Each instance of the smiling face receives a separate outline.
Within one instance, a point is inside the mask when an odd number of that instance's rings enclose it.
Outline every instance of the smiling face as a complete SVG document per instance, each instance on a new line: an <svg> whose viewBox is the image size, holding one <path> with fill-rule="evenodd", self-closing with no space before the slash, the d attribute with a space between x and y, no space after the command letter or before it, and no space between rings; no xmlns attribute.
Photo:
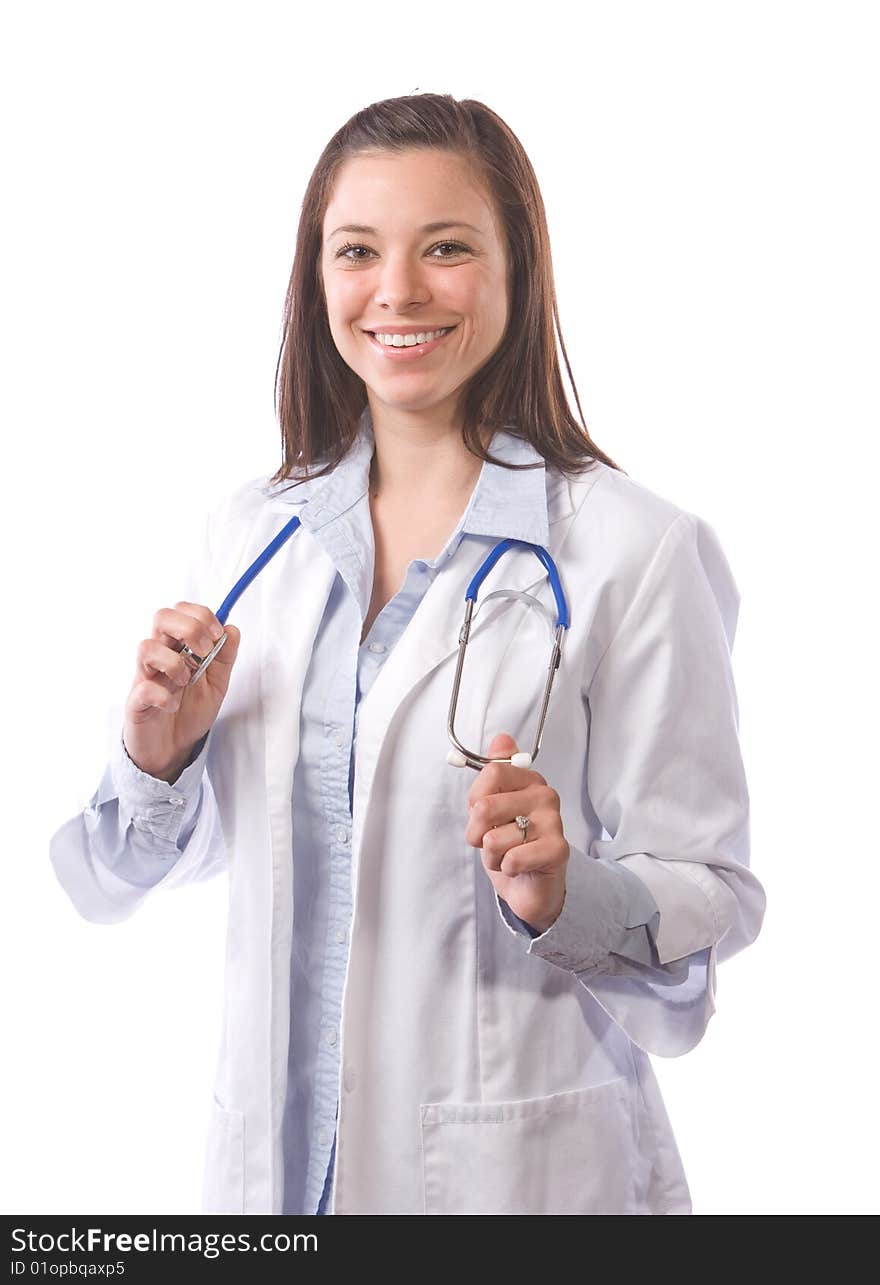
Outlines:
<svg viewBox="0 0 880 1285"><path fill-rule="evenodd" d="M438 426L455 424L462 388L496 350L504 333L508 314L507 263L504 236L489 196L461 156L436 149L412 149L402 153L381 152L350 158L339 170L324 218L321 269L331 335L342 358L365 382L374 422L386 415L415 419ZM421 342L412 347L402 346L402 332L414 333ZM424 337L441 327L453 327L445 336L429 341ZM384 343L366 332L380 332Z"/></svg>

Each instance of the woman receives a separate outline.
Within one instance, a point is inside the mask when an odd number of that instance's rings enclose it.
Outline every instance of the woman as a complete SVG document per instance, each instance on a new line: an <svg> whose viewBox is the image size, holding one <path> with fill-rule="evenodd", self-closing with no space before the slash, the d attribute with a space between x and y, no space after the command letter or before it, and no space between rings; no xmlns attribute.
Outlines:
<svg viewBox="0 0 880 1285"><path fill-rule="evenodd" d="M377 103L356 114L327 145L306 191L287 303L278 381L283 465L235 491L213 513L183 600L156 613L152 638L142 641L121 735L96 796L53 837L54 869L80 912L91 921L123 920L153 891L228 871L230 882L226 1003L205 1169L204 1212L337 1213L690 1213L690 1193L648 1055L677 1056L698 1043L714 1010L715 965L755 940L764 915L764 892L748 867L748 804L730 659L739 595L715 535L704 521L631 481L574 420L564 397L554 338L556 309L543 201L527 155L503 121L482 103L426 93ZM572 611L535 770L509 761L532 742L550 654L544 608L555 606L545 571L529 549L513 548L494 566L479 592L514 591L485 604L472 629L454 730L463 744L494 760L477 773L448 765L447 714L467 585L490 550L505 536L550 550ZM302 523L236 605L226 644L196 683L184 646L203 656L223 629L213 608L292 515Z"/></svg>

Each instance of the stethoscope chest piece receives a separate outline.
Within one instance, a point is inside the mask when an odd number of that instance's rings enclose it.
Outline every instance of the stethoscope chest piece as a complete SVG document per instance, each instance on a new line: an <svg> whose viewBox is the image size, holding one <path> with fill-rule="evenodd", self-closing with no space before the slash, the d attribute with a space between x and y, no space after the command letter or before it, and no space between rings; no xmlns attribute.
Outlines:
<svg viewBox="0 0 880 1285"><path fill-rule="evenodd" d="M189 661L197 665L187 685L190 686L194 684L216 656L227 640L228 636L225 631L209 653L203 658L199 656L185 643L181 648L181 653L185 655Z"/></svg>

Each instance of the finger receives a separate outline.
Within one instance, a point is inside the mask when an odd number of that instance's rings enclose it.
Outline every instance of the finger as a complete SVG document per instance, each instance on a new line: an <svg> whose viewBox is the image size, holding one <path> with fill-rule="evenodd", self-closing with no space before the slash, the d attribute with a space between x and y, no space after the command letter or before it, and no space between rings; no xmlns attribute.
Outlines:
<svg viewBox="0 0 880 1285"><path fill-rule="evenodd" d="M507 836L491 846L484 845L482 852L483 865L486 869L512 876L525 873L538 874L544 873L548 875L557 873L562 863L562 855L557 841L551 836L542 836L523 844L518 829L514 826L515 838L511 839L509 827L500 827L496 834L503 830L507 832Z"/></svg>
<svg viewBox="0 0 880 1285"><path fill-rule="evenodd" d="M208 653L222 634L223 628L210 611L196 604L180 603L174 608L162 608L155 613L153 624L153 637L174 650L180 650L184 642L201 657ZM206 614L214 619L205 619ZM189 610L181 610L182 606ZM212 633L218 634L213 638Z"/></svg>
<svg viewBox="0 0 880 1285"><path fill-rule="evenodd" d="M522 832L515 822L511 822L499 825L487 831L483 838L481 846L484 857L489 857L494 863L492 868L499 869L504 856L515 847L521 847L526 845ZM531 823L528 828L528 846L537 841L540 836Z"/></svg>
<svg viewBox="0 0 880 1285"><path fill-rule="evenodd" d="M546 784L544 776L532 769L519 768L507 763L489 763L481 770L472 785L468 795L468 806L472 808L475 803L491 795L520 791L531 785L538 784Z"/></svg>
<svg viewBox="0 0 880 1285"><path fill-rule="evenodd" d="M142 711L148 708L158 708L169 713L176 713L179 709L183 694L179 686L163 674L158 672L133 685L130 696L131 706L135 711Z"/></svg>
<svg viewBox="0 0 880 1285"><path fill-rule="evenodd" d="M224 631L225 627L213 611L204 604L198 604L185 601L175 603L175 609L192 616L203 623L206 627L212 642L217 642Z"/></svg>
<svg viewBox="0 0 880 1285"><path fill-rule="evenodd" d="M515 844L504 853L499 869L506 875L513 877L522 874L541 875L556 875L566 862L566 846L560 846L557 836L540 836L536 840L525 843Z"/></svg>
<svg viewBox="0 0 880 1285"><path fill-rule="evenodd" d="M166 677L170 685L178 687L186 686L189 682L192 671L185 656L180 652L167 646L157 639L142 640L139 646L137 656L138 671L143 677L150 678L160 675Z"/></svg>
<svg viewBox="0 0 880 1285"><path fill-rule="evenodd" d="M484 836L490 829L510 823L518 814L532 817L539 812L557 810L559 795L541 779L520 789L485 796L476 800L469 810L465 834L465 839L474 846L481 846Z"/></svg>

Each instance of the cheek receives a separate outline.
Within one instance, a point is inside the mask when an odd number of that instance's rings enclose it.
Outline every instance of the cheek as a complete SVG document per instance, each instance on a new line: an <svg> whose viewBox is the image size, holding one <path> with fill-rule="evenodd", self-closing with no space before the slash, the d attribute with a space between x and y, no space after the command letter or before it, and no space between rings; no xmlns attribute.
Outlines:
<svg viewBox="0 0 880 1285"><path fill-rule="evenodd" d="M350 334L352 323L363 315L363 300L364 292L353 277L336 277L325 278L325 295L330 325L335 334L344 337L343 333L347 328Z"/></svg>
<svg viewBox="0 0 880 1285"><path fill-rule="evenodd" d="M507 320L507 308L503 289L494 284L486 283L472 305L476 332L479 338L488 345L494 345L503 333Z"/></svg>
<svg viewBox="0 0 880 1285"><path fill-rule="evenodd" d="M448 270L441 282L435 282L434 298L446 311L466 319L471 326L480 330L484 327L485 319L498 305L489 282L478 271L468 272L464 268Z"/></svg>

